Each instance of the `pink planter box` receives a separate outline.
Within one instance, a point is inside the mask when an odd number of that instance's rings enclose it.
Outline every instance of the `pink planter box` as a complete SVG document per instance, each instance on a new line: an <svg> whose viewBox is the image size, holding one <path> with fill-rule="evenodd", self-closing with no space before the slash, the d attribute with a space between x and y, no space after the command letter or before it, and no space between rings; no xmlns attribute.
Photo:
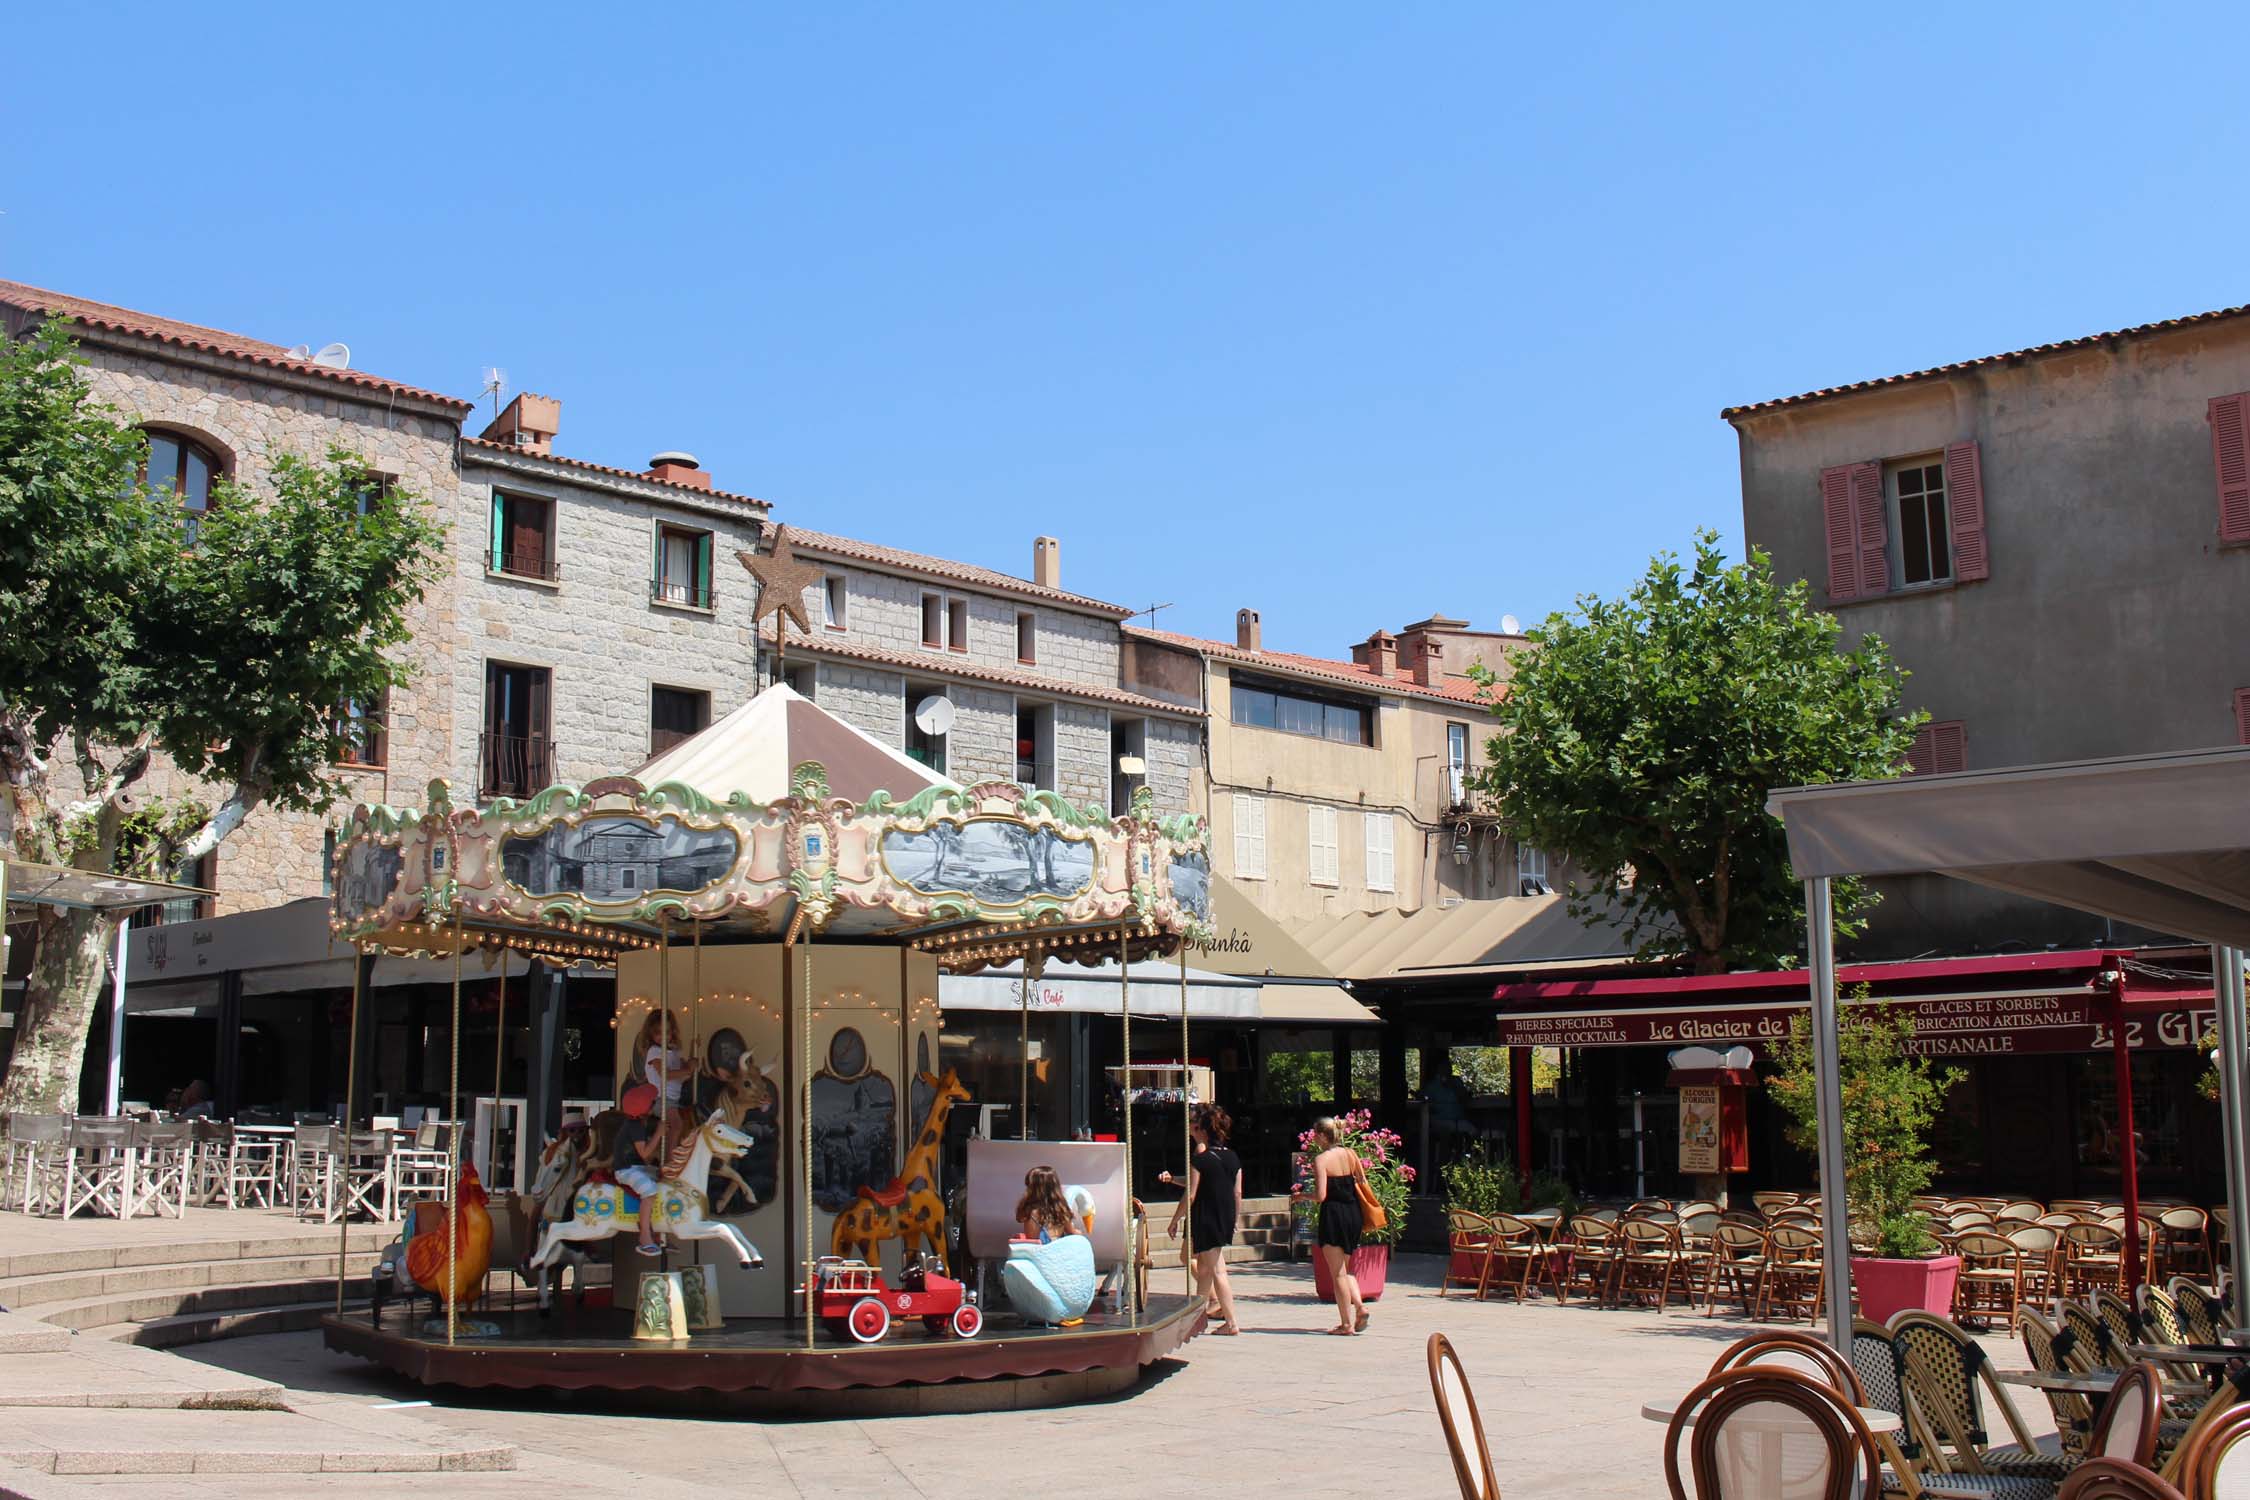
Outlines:
<svg viewBox="0 0 2250 1500"><path fill-rule="evenodd" d="M1960 1256L1947 1255L1926 1259L1894 1259L1854 1256L1850 1262L1862 1317L1883 1324L1898 1312L1909 1309L1925 1310L1943 1316L1950 1314L1961 1261Z"/></svg>
<svg viewBox="0 0 2250 1500"><path fill-rule="evenodd" d="M1363 1245L1350 1254L1347 1267L1358 1283L1363 1301L1370 1302L1381 1299L1387 1272L1389 1249L1387 1244ZM1316 1249L1313 1264L1317 1293L1326 1302L1334 1299L1334 1284L1328 1273L1326 1260Z"/></svg>

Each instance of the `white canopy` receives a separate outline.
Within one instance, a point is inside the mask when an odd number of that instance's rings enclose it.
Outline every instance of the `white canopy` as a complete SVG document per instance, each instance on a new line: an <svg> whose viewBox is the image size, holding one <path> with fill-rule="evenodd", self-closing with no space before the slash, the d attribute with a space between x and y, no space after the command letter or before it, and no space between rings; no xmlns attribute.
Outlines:
<svg viewBox="0 0 2250 1500"><path fill-rule="evenodd" d="M738 791L763 804L789 796L791 771L798 765L811 760L825 767L830 793L860 803L880 789L902 803L932 785L954 785L943 776L817 706L784 684L773 685L698 733L646 762L633 775L646 787L673 780L691 786L708 798L723 801Z"/></svg>

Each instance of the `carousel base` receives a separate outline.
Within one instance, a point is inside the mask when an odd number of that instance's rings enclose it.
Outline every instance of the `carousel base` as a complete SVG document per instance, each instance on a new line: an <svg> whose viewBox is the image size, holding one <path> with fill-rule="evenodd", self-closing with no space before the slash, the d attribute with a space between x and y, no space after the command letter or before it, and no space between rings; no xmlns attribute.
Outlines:
<svg viewBox="0 0 2250 1500"><path fill-rule="evenodd" d="M486 1391L612 1392L625 1405L666 1410L722 1410L741 1415L872 1415L1015 1409L1069 1404L1115 1396L1136 1384L1144 1370L1205 1329L1200 1298L1152 1295L1140 1316L1092 1314L1077 1328L1012 1327L997 1313L974 1340L925 1334L918 1326L870 1346L819 1332L808 1350L801 1321L729 1318L723 1328L664 1343L634 1340L629 1312L608 1308L575 1308L566 1297L545 1319L530 1305L482 1313L496 1334L453 1342L423 1331L424 1316L393 1305L377 1317L358 1310L321 1319L326 1348L370 1360L420 1385Z"/></svg>

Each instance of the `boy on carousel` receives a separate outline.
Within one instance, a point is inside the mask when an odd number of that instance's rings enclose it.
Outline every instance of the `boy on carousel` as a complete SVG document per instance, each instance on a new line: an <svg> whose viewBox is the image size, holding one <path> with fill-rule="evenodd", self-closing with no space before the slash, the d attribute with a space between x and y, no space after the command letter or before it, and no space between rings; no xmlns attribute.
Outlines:
<svg viewBox="0 0 2250 1500"><path fill-rule="evenodd" d="M653 1233L653 1216L661 1186L653 1167L661 1158L662 1145L659 1131L649 1117L657 1102L657 1088L644 1082L627 1089L620 1100L620 1110L626 1118L618 1128L611 1159L612 1172L617 1181L639 1198L639 1253L654 1258L663 1252Z"/></svg>

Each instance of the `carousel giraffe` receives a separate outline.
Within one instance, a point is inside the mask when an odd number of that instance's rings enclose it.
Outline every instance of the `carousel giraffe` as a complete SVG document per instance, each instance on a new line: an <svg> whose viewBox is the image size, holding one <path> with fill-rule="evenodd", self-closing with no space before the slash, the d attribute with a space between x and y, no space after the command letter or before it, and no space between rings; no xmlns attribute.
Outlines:
<svg viewBox="0 0 2250 1500"><path fill-rule="evenodd" d="M938 1158L950 1107L971 1097L950 1068L941 1078L923 1072L919 1078L937 1091L902 1172L885 1188L860 1187L858 1200L834 1218L830 1252L840 1257L853 1256L879 1266L879 1244L897 1238L902 1248L902 1265L911 1265L917 1243L925 1243L951 1269L944 1233L945 1205L938 1188Z"/></svg>

